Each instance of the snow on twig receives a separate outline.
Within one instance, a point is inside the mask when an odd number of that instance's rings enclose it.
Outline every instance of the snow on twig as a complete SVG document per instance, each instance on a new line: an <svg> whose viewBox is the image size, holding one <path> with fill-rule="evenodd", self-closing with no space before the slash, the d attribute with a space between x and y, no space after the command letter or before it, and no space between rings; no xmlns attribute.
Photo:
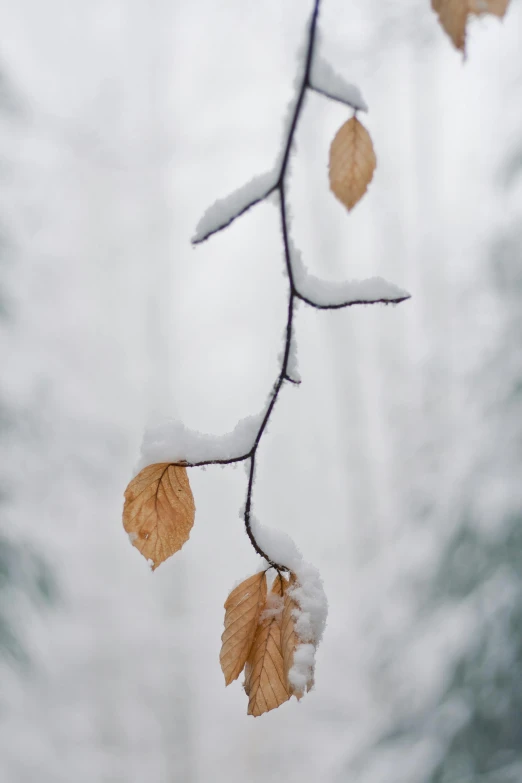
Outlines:
<svg viewBox="0 0 522 783"><path fill-rule="evenodd" d="M256 204L266 199L275 189L277 185L278 173L276 170L255 177L247 183L227 196L214 202L206 211L196 226L196 231L191 241L194 245L203 242L213 234L227 227L236 219Z"/></svg>
<svg viewBox="0 0 522 783"><path fill-rule="evenodd" d="M197 245L229 225L238 217L255 205L275 195L278 204L286 270L289 282L287 320L279 373L273 385L264 414L254 420L258 429L255 435L250 431L248 443L230 436L222 441L219 449L207 452L204 459L191 461L187 455L202 456L204 452L184 450L183 459L186 464L198 465L213 464L226 464L243 461L247 469L248 483L243 515L246 532L255 551L279 572L293 570L299 578L299 564L294 554L285 553L277 546L272 549L272 538L266 540L252 514L253 492L255 477L257 449L267 426L280 391L285 382L298 383L296 347L293 338L293 322L296 303L300 300L318 309L337 309L356 304L387 303L398 303L410 297L407 292L380 278L336 284L322 281L308 274L291 242L286 199L286 177L293 143L307 89L313 90L360 111L368 111L359 89L346 82L321 58L314 53L317 35L317 24L321 0L314 1L295 84L296 90L285 119L281 152L272 171L257 177L225 198L212 204L198 223L192 242ZM305 644L302 651L301 671L298 666L293 674L297 682L310 662ZM157 441L147 452L163 453ZM208 457L219 453L222 457L217 460Z"/></svg>
<svg viewBox="0 0 522 783"><path fill-rule="evenodd" d="M342 76L335 72L329 63L320 55L316 54L314 57L309 87L314 91L328 98L342 103L351 107L355 110L366 112L368 111L368 107L358 87L346 81Z"/></svg>
<svg viewBox="0 0 522 783"><path fill-rule="evenodd" d="M246 460L251 452L261 425L265 412L244 418L239 421L233 431L220 435L210 435L191 430L178 421L171 419L148 427L144 434L139 461L135 469L135 476L149 464L167 462L198 466L216 464L230 464Z"/></svg>
<svg viewBox="0 0 522 783"><path fill-rule="evenodd" d="M301 253L291 244L291 258L293 281L295 289L295 296L309 305L319 309L339 309L354 305L383 303L388 304L396 304L409 299L411 295L406 291L380 277L374 277L362 280L354 280L338 282L326 281L309 274L301 259Z"/></svg>
<svg viewBox="0 0 522 783"><path fill-rule="evenodd" d="M289 588L289 593L296 604L295 621L295 629L299 642L295 651L293 665L289 672L289 681L297 691L303 693L313 681L316 650L322 639L328 613L328 603L321 578L316 567L305 561L295 543L287 534L261 524L253 516L251 522L254 534L262 549L270 552L272 557L279 562L284 562L296 577L296 584Z"/></svg>

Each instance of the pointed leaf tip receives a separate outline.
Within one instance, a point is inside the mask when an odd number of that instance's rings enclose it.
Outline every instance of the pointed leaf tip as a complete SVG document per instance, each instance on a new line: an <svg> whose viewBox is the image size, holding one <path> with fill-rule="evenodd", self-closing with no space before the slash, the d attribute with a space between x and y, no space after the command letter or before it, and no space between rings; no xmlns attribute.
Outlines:
<svg viewBox="0 0 522 783"><path fill-rule="evenodd" d="M456 48L465 54L466 38L466 28L468 16L470 12L470 0L431 0L432 8L438 15L440 24L452 41Z"/></svg>

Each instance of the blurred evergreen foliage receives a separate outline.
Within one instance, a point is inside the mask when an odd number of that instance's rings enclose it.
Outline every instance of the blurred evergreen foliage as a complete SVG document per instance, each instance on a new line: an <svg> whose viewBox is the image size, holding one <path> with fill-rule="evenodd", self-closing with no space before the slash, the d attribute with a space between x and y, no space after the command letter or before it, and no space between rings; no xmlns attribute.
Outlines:
<svg viewBox="0 0 522 783"><path fill-rule="evenodd" d="M0 659L7 658L12 662L29 664L29 657L23 642L23 619L19 615L20 596L27 598L33 603L50 602L55 596L54 581L48 567L39 555L17 537L10 521L10 506L13 500L5 471L0 471ZM6 304L9 300L6 281L6 269L11 260L7 234L0 221L0 329L8 329L13 327L10 311ZM17 414L5 400L0 387L0 464L7 464L9 457L8 438L24 436L17 425ZM17 111L18 106L5 76L0 69L0 122ZM0 184L3 173L0 158Z"/></svg>
<svg viewBox="0 0 522 783"><path fill-rule="evenodd" d="M490 391L484 415L490 421L483 444L483 453L477 455L476 475L470 477L467 518L449 543L442 559L443 566L438 580L439 590L444 586L442 600L474 600L477 608L477 635L470 644L467 654L458 662L446 693L447 700L459 695L467 707L468 717L451 742L430 783L518 783L522 778L522 421L522 231L519 214L504 236L494 244L491 254L491 284L500 304L503 320L495 352L486 366L482 386ZM496 501L488 505L486 524L482 524L481 500L493 497ZM522 155L518 155L518 172L513 171L509 182L514 183L522 170ZM489 582L495 588L489 592L495 599L490 600L484 588Z"/></svg>
<svg viewBox="0 0 522 783"><path fill-rule="evenodd" d="M502 172L501 183L506 207L504 227L485 253L486 277L495 313L490 349L485 348L478 372L468 379L469 402L477 412L477 437L470 449L460 491L460 502L455 504L454 530L442 546L435 574L418 585L418 621L391 649L390 659L397 660L408 641L414 640L422 627L430 628L439 610L444 618L463 607L469 619L469 634L458 652L442 646L440 654L449 656L449 672L440 692L414 705L388 690L388 707L393 706L394 718L376 740L343 769L337 780L373 781L374 761L385 758L395 776L400 757L415 758L415 750L428 745L431 751L417 764L414 779L410 765L405 781L419 783L521 783L522 779L522 200L522 149L510 157L510 165ZM386 693L386 666L375 672L375 680ZM422 524L431 525L431 513L435 519L437 498L433 495L433 505L422 519ZM439 631L444 634L444 620Z"/></svg>

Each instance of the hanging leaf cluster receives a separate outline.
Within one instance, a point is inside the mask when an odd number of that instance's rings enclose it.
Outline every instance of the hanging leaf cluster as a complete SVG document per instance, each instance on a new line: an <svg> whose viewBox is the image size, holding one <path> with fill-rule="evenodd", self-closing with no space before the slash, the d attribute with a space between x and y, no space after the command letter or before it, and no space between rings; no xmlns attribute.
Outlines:
<svg viewBox="0 0 522 783"><path fill-rule="evenodd" d="M296 576L290 571L288 578L279 573L268 591L266 570L249 577L232 591L225 602L225 629L223 633L220 662L227 686L244 672L244 688L249 700L247 714L257 716L276 708L293 696L299 699L313 684L312 669L306 670L310 674L303 680L302 673L292 679L295 653L302 642L296 630L296 623L301 611L295 592L299 586ZM182 547L189 537L194 520L195 506L185 467L168 463L157 463L144 468L129 484L125 492L123 524L131 542L147 560L153 570Z"/></svg>
<svg viewBox="0 0 522 783"><path fill-rule="evenodd" d="M225 602L225 629L223 633L220 662L227 686L244 671L244 689L248 697L248 714L256 717L276 708L294 696L299 700L313 685L312 669L303 687L302 679L293 675L295 653L302 642L295 628L301 610L294 594L298 584L295 574L291 573L288 579L278 572L269 592L267 588L266 572L261 572L247 579L232 591Z"/></svg>

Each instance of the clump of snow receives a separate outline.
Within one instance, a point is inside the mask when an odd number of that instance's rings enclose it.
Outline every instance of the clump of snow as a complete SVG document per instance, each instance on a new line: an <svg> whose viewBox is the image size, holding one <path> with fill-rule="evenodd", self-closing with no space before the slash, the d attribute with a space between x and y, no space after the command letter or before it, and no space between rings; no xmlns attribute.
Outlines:
<svg viewBox="0 0 522 783"><path fill-rule="evenodd" d="M311 643L316 647L322 639L326 622L328 610L328 605L321 578L317 569L311 564L303 560L301 555L299 561L290 566L297 578L297 584L288 591L299 606L301 611L296 623L296 631L299 638L303 643Z"/></svg>
<svg viewBox="0 0 522 783"><path fill-rule="evenodd" d="M310 86L315 90L334 100L347 104L356 110L367 112L368 107L358 87L348 82L332 68L330 64L320 55L316 54L313 59L310 81Z"/></svg>
<svg viewBox="0 0 522 783"><path fill-rule="evenodd" d="M410 297L410 294L406 291L380 277L375 277L363 280L354 280L338 282L325 281L309 274L302 261L300 252L291 244L291 262L295 286L300 296L310 303L321 307L336 306L353 303L391 302Z"/></svg>
<svg viewBox="0 0 522 783"><path fill-rule="evenodd" d="M288 591L298 606L298 610L294 613L295 631L300 642L295 651L293 665L290 669L288 675L289 682L298 694L303 694L314 685L315 657L316 649L322 638L327 618L328 605L321 578L316 568L311 564L301 559L292 569L296 575L298 581Z"/></svg>
<svg viewBox="0 0 522 783"><path fill-rule="evenodd" d="M261 623L264 619L280 617L282 614L284 607L284 602L283 598L275 593L269 593L267 597L265 608L261 614L259 620Z"/></svg>
<svg viewBox="0 0 522 783"><path fill-rule="evenodd" d="M315 662L315 651L322 638L328 613L328 603L318 570L311 564L303 560L302 555L291 538L287 534L261 525L257 519L251 516L252 531L260 547L272 561L287 567L296 575L297 581L288 592L298 606L295 616L295 629L300 642L294 654L294 663L289 673L289 681L297 693L303 693L312 687Z"/></svg>
<svg viewBox="0 0 522 783"><path fill-rule="evenodd" d="M185 461L191 463L218 460L227 460L241 457L249 453L253 445L265 412L255 416L247 417L239 421L233 431L222 435L208 435L189 429L181 422L174 420L167 420L147 428L144 434L139 461L135 469L135 475L146 466L156 463Z"/></svg>
<svg viewBox="0 0 522 783"><path fill-rule="evenodd" d="M295 649L293 664L288 673L288 681L297 694L302 695L313 686L314 680L315 658L315 645L311 643L309 644L301 644Z"/></svg>
<svg viewBox="0 0 522 783"><path fill-rule="evenodd" d="M262 525L253 514L250 517L250 523L253 534L258 544L271 560L294 570L291 564L302 561L302 557L294 542L286 533Z"/></svg>
<svg viewBox="0 0 522 783"><path fill-rule="evenodd" d="M191 241L195 244L204 241L212 234L227 226L242 214L253 206L266 198L275 188L278 176L278 169L276 166L272 171L256 176L244 185L231 193L226 198L219 199L208 208L196 226L196 231Z"/></svg>

